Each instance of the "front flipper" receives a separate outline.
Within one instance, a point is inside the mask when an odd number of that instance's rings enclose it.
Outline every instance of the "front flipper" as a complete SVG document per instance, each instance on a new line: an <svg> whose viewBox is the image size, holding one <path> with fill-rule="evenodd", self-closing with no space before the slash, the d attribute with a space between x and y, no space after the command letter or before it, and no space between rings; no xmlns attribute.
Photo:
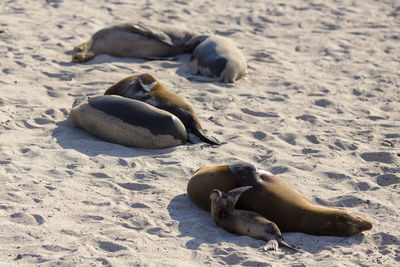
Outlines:
<svg viewBox="0 0 400 267"><path fill-rule="evenodd" d="M254 165L250 163L238 162L240 163L236 163L228 165L228 168L230 172L241 179L243 185L256 186L260 183L261 183L261 180Z"/></svg>
<svg viewBox="0 0 400 267"><path fill-rule="evenodd" d="M155 39L165 44L173 47L175 46L173 43L171 38L164 32L160 30L149 27L142 24L130 24L129 30L135 33L151 38Z"/></svg>
<svg viewBox="0 0 400 267"><path fill-rule="evenodd" d="M229 198L229 209L232 210L233 210L235 206L237 201L239 198L243 193L253 187L251 186L246 186L238 188L229 191L226 193L228 198Z"/></svg>

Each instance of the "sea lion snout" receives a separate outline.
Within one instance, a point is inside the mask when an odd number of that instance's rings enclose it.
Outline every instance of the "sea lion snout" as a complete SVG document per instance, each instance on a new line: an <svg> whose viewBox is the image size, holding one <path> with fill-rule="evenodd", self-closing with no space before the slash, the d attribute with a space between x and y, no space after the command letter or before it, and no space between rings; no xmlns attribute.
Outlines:
<svg viewBox="0 0 400 267"><path fill-rule="evenodd" d="M371 229L372 227L372 223L366 219L362 217L353 215L354 221L349 221L349 223L353 224L358 230L358 232L366 231Z"/></svg>
<svg viewBox="0 0 400 267"><path fill-rule="evenodd" d="M94 57L94 55L93 53L88 51L87 47L88 47L86 43L81 43L74 48L72 52L72 61L75 63L79 63L87 61Z"/></svg>
<svg viewBox="0 0 400 267"><path fill-rule="evenodd" d="M210 194L210 200L216 199L221 197L222 196L222 192L217 189L213 189Z"/></svg>

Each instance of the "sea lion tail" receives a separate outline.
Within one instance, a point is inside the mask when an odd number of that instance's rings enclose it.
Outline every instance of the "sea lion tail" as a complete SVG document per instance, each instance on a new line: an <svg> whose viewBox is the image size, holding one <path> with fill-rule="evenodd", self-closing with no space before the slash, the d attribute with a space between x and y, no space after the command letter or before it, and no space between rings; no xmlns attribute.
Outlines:
<svg viewBox="0 0 400 267"><path fill-rule="evenodd" d="M217 139L209 137L206 136L200 126L195 122L193 122L192 126L192 130L195 135L197 136L203 141L213 145L220 145L220 143Z"/></svg>

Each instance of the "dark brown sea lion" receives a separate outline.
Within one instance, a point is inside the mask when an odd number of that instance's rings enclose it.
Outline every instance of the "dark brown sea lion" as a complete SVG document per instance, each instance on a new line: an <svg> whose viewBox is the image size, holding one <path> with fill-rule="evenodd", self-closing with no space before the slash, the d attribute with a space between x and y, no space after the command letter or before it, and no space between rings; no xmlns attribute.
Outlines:
<svg viewBox="0 0 400 267"><path fill-rule="evenodd" d="M159 26L148 26L138 23L123 23L102 29L97 32L87 41L78 45L73 49L72 56L73 62L84 62L89 60L99 54L107 54L119 57L145 58L158 57L166 57L173 56L184 53L191 53L199 41L192 41L199 34L177 27L165 25ZM186 45L189 41L191 45Z"/></svg>
<svg viewBox="0 0 400 267"><path fill-rule="evenodd" d="M235 208L254 211L277 224L279 228L282 232L301 232L314 235L349 236L371 229L373 225L367 219L353 215L344 210L330 208L317 205L313 203L300 193L289 186L271 173L256 169L251 163L241 163L233 165L210 167L203 167L196 171L188 184L187 190L189 198L199 206L204 209L209 210L210 202L207 198L213 189L217 189L221 191L226 192L241 186L252 185L253 187L242 194L237 203ZM250 180L251 184L256 180L258 185L248 184Z"/></svg>
<svg viewBox="0 0 400 267"><path fill-rule="evenodd" d="M187 138L186 131L183 124L177 117L170 113L147 104L143 102L118 96L101 96L90 99L86 102L81 104L70 111L70 118L79 127L98 137L107 141L127 146L142 148L164 148L181 144L185 142Z"/></svg>
<svg viewBox="0 0 400 267"><path fill-rule="evenodd" d="M252 187L243 187L224 193L217 189L213 189L210 194L211 206L210 204L211 214L213 219L217 225L232 233L250 236L267 242L265 249L277 250L279 245L283 246L296 251L300 251L300 249L294 246L288 244L284 241L281 233L278 227L275 223L268 220L260 214L252 211L235 209L235 204L241 193Z"/></svg>
<svg viewBox="0 0 400 267"><path fill-rule="evenodd" d="M210 36L199 44L193 45L197 46L193 52L189 66L192 73L195 74L199 73L205 76L212 77L218 77L220 82L228 82L232 83L242 77L247 73L247 63L244 56L231 40L220 36ZM196 42L200 39L197 37Z"/></svg>
<svg viewBox="0 0 400 267"><path fill-rule="evenodd" d="M165 87L149 74L137 74L128 77L118 82L106 90L105 95L117 95L142 101L160 109L168 111L178 117L183 123L187 131L194 134L204 141L214 145L218 145L219 141L206 136L198 118L193 108L183 99Z"/></svg>

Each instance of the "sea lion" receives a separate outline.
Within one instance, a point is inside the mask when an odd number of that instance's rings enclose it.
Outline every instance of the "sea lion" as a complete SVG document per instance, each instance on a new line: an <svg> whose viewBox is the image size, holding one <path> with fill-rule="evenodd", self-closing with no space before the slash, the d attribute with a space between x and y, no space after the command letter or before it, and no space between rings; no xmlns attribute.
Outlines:
<svg viewBox="0 0 400 267"><path fill-rule="evenodd" d="M250 236L262 240L267 241L266 250L277 250L279 245L283 246L296 251L300 251L300 248L287 244L283 239L281 232L276 224L268 220L264 217L257 213L252 211L235 209L235 204L242 193L252 187L247 186L229 191L227 194L217 189L213 189L210 194L211 206L210 204L211 214L213 219L217 225L232 233Z"/></svg>
<svg viewBox="0 0 400 267"><path fill-rule="evenodd" d="M202 167L197 170L189 181L187 187L187 192L189 197L196 205L205 210L210 210L210 205L211 203L209 198L210 194L213 189L217 189L222 191L227 192L236 188L246 186L257 186L258 182L251 177L253 176L241 176L235 175L228 169L232 166L236 166L236 164L230 164L232 165L227 165L206 167Z"/></svg>
<svg viewBox="0 0 400 267"><path fill-rule="evenodd" d="M243 76L247 73L247 64L244 56L231 40L220 36L211 36L206 39L197 46L192 54L189 66L191 73L195 74L199 73L209 77L218 77L220 82L228 82L232 83Z"/></svg>
<svg viewBox="0 0 400 267"><path fill-rule="evenodd" d="M77 126L102 139L111 142L127 146L142 148L164 148L181 144L185 142L187 138L186 131L183 124L177 117L170 113L147 104L143 102L118 96L99 96L81 104L70 111L70 118Z"/></svg>
<svg viewBox="0 0 400 267"><path fill-rule="evenodd" d="M87 41L76 46L72 52L72 58L73 62L84 62L89 60L99 54L108 54L113 56L122 57L142 58L144 59L154 57L164 57L173 56L184 53L191 53L199 41L193 40L198 34L181 28L167 25L157 27L153 26L148 26L138 23L123 23L102 29L97 32ZM190 45L186 45L190 41Z"/></svg>
<svg viewBox="0 0 400 267"><path fill-rule="evenodd" d="M282 232L301 232L314 235L345 236L350 236L372 228L372 224L367 219L353 215L344 210L329 208L314 204L303 195L291 187L274 175L266 171L257 169L251 163L239 163L234 165L210 167L203 167L196 171L190 180L188 184L187 190L189 198L201 208L209 210L210 202L205 196L209 196L212 190L216 189L226 192L241 186L247 186L250 180L253 184L255 180L257 185L243 193L236 204L236 208L254 211L277 224L277 225Z"/></svg>
<svg viewBox="0 0 400 267"><path fill-rule="evenodd" d="M132 75L118 82L106 90L105 95L118 95L146 102L147 103L160 109L168 111L178 117L183 123L187 131L194 134L204 141L214 145L218 145L219 141L206 136L200 123L200 121L191 105L190 105L183 99L165 87L149 74L135 74L137 75Z"/></svg>

